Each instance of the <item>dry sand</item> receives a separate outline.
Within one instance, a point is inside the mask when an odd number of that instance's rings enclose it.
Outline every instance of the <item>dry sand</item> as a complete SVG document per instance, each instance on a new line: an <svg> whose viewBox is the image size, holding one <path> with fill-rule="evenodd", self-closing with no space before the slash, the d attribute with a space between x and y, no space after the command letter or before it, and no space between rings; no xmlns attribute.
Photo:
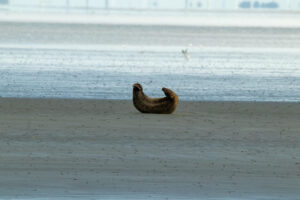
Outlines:
<svg viewBox="0 0 300 200"><path fill-rule="evenodd" d="M173 115L140 114L134 109L131 101L20 99L0 98L0 199L13 198L29 199L33 198L54 199L66 198L93 199L236 199L300 199L300 103L198 102L180 102L179 107Z"/></svg>

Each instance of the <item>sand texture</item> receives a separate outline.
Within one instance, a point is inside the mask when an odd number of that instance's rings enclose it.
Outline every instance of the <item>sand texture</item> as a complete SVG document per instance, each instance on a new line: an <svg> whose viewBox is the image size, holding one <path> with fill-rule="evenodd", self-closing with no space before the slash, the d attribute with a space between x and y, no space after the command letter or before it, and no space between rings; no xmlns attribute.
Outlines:
<svg viewBox="0 0 300 200"><path fill-rule="evenodd" d="M180 102L174 114L168 115L142 114L135 110L131 101L32 99L16 99L0 98L0 199L12 198L29 199L35 197L47 199L71 198L86 199L241 199L300 199L300 103L196 102Z"/></svg>

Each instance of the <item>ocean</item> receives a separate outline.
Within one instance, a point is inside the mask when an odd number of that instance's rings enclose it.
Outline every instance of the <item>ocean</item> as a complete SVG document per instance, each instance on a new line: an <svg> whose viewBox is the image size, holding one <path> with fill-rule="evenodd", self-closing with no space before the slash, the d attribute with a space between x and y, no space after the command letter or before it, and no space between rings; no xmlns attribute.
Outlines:
<svg viewBox="0 0 300 200"><path fill-rule="evenodd" d="M163 97L161 87L167 87L178 93L180 100L191 101L259 101L298 102L300 98L300 28L266 27L227 27L187 26L92 24L73 24L0 22L0 36L0 97L30 98L126 99L132 99L132 84L138 82L142 84L147 95L154 97Z"/></svg>

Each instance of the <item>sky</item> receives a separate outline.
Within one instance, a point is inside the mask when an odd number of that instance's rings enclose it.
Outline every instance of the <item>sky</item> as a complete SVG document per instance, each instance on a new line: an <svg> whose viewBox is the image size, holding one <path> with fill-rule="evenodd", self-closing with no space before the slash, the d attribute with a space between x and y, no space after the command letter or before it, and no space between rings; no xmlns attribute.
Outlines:
<svg viewBox="0 0 300 200"><path fill-rule="evenodd" d="M277 2L281 10L282 9L300 9L300 0L222 0L171 0L173 1L167 0L9 0L10 5L33 5L56 6L65 6L68 2L71 7L85 7L88 1L89 7L100 7L104 8L108 1L109 6L113 8L140 8L144 9L149 8L174 9L181 9L187 6L190 8L211 9L232 9L236 8L239 3L244 2L251 2L252 4L257 1L264 3Z"/></svg>

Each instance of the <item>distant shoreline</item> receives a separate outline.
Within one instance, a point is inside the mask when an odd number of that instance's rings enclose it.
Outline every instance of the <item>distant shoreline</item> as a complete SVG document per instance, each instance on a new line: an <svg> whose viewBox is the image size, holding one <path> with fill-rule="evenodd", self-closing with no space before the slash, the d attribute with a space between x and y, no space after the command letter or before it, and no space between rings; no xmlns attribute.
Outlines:
<svg viewBox="0 0 300 200"><path fill-rule="evenodd" d="M98 13L81 13L41 12L30 12L4 11L0 12L0 22L11 22L52 23L75 24L103 24L136 25L146 25L151 26L151 25L174 26L201 26L226 27L230 26L235 27L257 27L300 28L300 12L287 12L283 11L277 12L263 12L259 11L255 12L227 12L223 11L219 12L213 11L210 12L206 11L200 12L168 11L167 14L161 11L141 11L137 12L133 11L130 12L114 10L115 11L105 11Z"/></svg>

